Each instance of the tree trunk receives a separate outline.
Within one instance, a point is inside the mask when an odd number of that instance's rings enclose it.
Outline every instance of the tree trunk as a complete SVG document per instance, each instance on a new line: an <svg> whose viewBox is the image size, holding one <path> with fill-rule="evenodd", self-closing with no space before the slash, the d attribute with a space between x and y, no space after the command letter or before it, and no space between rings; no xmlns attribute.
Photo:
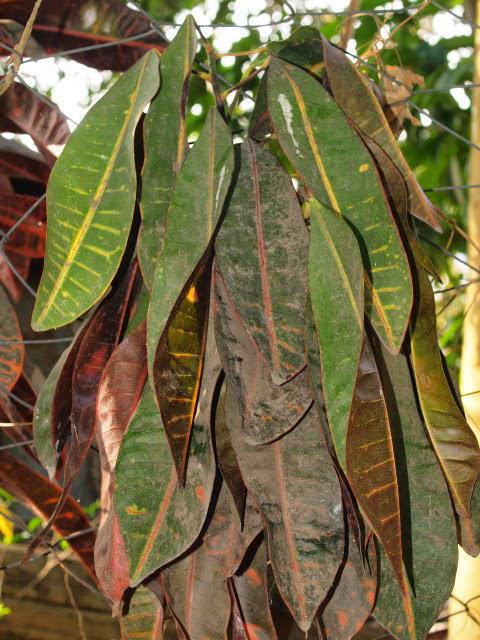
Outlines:
<svg viewBox="0 0 480 640"><path fill-rule="evenodd" d="M460 387L468 421L480 441L480 393L475 393L480 391L480 284L473 284L466 288L465 310L468 312L465 318L463 328L463 345L461 361L461 374ZM471 614L459 613L449 619L448 640L480 640L480 625L476 620L480 620L480 557L474 560L460 550L459 564L453 594L460 602L453 600L450 606L450 615L464 609L459 602L467 603ZM467 220L469 237L472 241L468 247L468 259L470 264L480 267L480 255L476 247L480 246L480 189L471 189L469 193ZM472 90L471 139L476 145L480 145L480 90ZM480 152L472 148L470 158L469 184L480 184ZM480 83L480 30L475 28L474 83ZM475 0L476 8L476 17L480 16L480 0ZM469 277L474 277L470 272Z"/></svg>

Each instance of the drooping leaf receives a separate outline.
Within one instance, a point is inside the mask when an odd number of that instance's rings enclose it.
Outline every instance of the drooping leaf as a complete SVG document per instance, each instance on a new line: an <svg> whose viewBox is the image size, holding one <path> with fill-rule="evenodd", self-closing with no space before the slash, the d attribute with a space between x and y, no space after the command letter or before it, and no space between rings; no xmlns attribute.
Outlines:
<svg viewBox="0 0 480 640"><path fill-rule="evenodd" d="M377 589L377 560L375 544L368 545L368 555L364 560L355 542L351 528L346 524L344 557L330 591L317 612L317 619L323 636L331 640L350 640L362 628L374 605Z"/></svg>
<svg viewBox="0 0 480 640"><path fill-rule="evenodd" d="M43 258L45 253L45 226L43 222L45 211L44 202L37 209L34 214L31 215L15 229L14 233L9 237L8 246L9 251L15 253L31 258ZM3 232L7 232L32 205L37 201L37 197L14 193L10 191L0 191L0 228Z"/></svg>
<svg viewBox="0 0 480 640"><path fill-rule="evenodd" d="M56 156L47 148L51 145L62 145L66 143L70 135L70 131L66 117L54 104L50 105L31 92L29 88L16 81L0 98L0 131L7 131L17 133L25 133L29 135L50 164L55 162Z"/></svg>
<svg viewBox="0 0 480 640"><path fill-rule="evenodd" d="M357 237L362 254L365 276L366 311L384 344L393 352L398 352L403 342L409 319L413 298L411 279L408 263L390 208L382 190L375 164L368 151L348 122L343 112L316 79L297 67L275 60L269 69L269 107L280 143L290 161L319 201L346 219Z"/></svg>
<svg viewBox="0 0 480 640"><path fill-rule="evenodd" d="M307 286L307 251L308 234L297 197L289 176L274 156L255 142L248 140L241 145L239 173L230 203L215 243L215 249L218 266L239 315L250 337L256 344L270 368L273 381L278 385L293 377L305 366L303 321Z"/></svg>
<svg viewBox="0 0 480 640"><path fill-rule="evenodd" d="M0 172L5 175L11 177L22 177L39 183L46 184L50 173L50 169L40 154L31 150L21 143L14 140L8 140L2 137L0 140Z"/></svg>
<svg viewBox="0 0 480 640"><path fill-rule="evenodd" d="M426 273L419 267L418 272L418 308L412 320L411 335L411 346L412 362L418 395L425 423L434 449L447 481L458 515L468 519L470 515L470 505L472 492L480 472L480 452L477 440L454 399L444 372L438 345L435 304L432 288Z"/></svg>
<svg viewBox="0 0 480 640"><path fill-rule="evenodd" d="M159 342L177 302L190 290L192 277L199 263L208 251L219 219L230 182L234 164L232 140L227 126L218 112L212 109L208 116L201 134L183 165L178 177L166 223L164 244L156 267L147 324L147 346L150 382L160 406L162 391L160 381L155 371L155 363Z"/></svg>
<svg viewBox="0 0 480 640"><path fill-rule="evenodd" d="M339 462L345 469L345 443L349 417L362 342L364 321L363 278L361 254L354 234L345 222L313 198L309 201L310 225L309 264L308 268L310 296L321 355L323 389L332 437Z"/></svg>
<svg viewBox="0 0 480 640"><path fill-rule="evenodd" d="M179 485L164 428L150 386L146 384L142 397L122 442L115 470L116 481L114 500L130 564L130 585L135 586L154 571L178 557L195 542L205 521L211 497L216 470L210 432L211 406L220 370L220 364L207 356L204 382L201 389L199 403L192 431L188 464L184 487ZM212 353L207 347L207 354Z"/></svg>
<svg viewBox="0 0 480 640"><path fill-rule="evenodd" d="M233 443L246 485L253 495L265 520L270 558L277 585L284 600L301 629L307 632L319 606L329 589L342 559L344 529L340 489L334 468L321 435L316 407L312 407L300 423L291 431L273 443L261 446L252 446L244 441L241 434L241 419L231 389L227 386L226 405L226 418ZM305 465L306 456L313 451L317 454L309 457L309 464Z"/></svg>
<svg viewBox="0 0 480 640"><path fill-rule="evenodd" d="M331 44L323 38L325 64L329 83L336 101L358 128L377 142L399 167L408 185L411 213L421 220L429 224L438 231L442 231L435 207L428 199L422 190L413 172L404 157L385 117L378 101L368 84L366 79L344 54L341 50Z"/></svg>
<svg viewBox="0 0 480 640"><path fill-rule="evenodd" d="M138 252L139 262L146 285L151 290L157 258L161 252L166 230L167 214L177 177L188 149L185 119L189 79L197 44L194 20L188 15L183 25L176 36L161 57L160 66L161 84L159 93L155 96L145 119L144 132L145 160L142 173L142 190L140 203L142 218L138 242Z"/></svg>
<svg viewBox="0 0 480 640"><path fill-rule="evenodd" d="M27 280L29 272L31 259L15 253L11 253L7 248L4 255L0 254L0 282L6 290L14 302L18 303L21 299L25 289L18 277L13 271L12 266L24 281Z"/></svg>
<svg viewBox="0 0 480 640"><path fill-rule="evenodd" d="M247 494L245 513L241 521L232 497L225 483L223 483L220 490L212 517L204 536L204 543L209 553L216 556L221 564L222 571L226 577L232 576L237 570L244 559L249 547L264 527L262 519L253 501L251 494Z"/></svg>
<svg viewBox="0 0 480 640"><path fill-rule="evenodd" d="M0 483L3 488L23 502L40 516L47 519L51 516L62 493L60 487L35 471L28 465L4 451L0 451ZM93 557L93 548L95 537L91 523L83 510L74 498L69 495L55 522L54 528L60 536L65 537L73 533L78 534L69 540L70 545L94 580L96 581Z"/></svg>
<svg viewBox="0 0 480 640"><path fill-rule="evenodd" d="M412 604L415 621L415 639L425 638L453 589L457 560L456 528L446 483L426 433L418 410L407 359L403 354L392 356L383 349L381 372L390 414L395 421L394 445L396 453L403 526L404 560L412 591ZM401 607L402 595L387 559L383 554L380 567L380 585L374 614L378 621L401 640L410 638L408 624Z"/></svg>
<svg viewBox="0 0 480 640"><path fill-rule="evenodd" d="M367 335L365 335L358 370L346 442L346 463L348 479L357 499L385 550L402 593L405 611L410 631L414 637L415 624L405 563L398 474L394 448L394 433L385 400L383 388L374 355Z"/></svg>
<svg viewBox="0 0 480 640"><path fill-rule="evenodd" d="M146 586L140 585L135 591L129 603L128 614L121 617L121 624L122 640L136 640L140 638L147 640L163 640L163 629L164 613L162 604L156 594Z"/></svg>
<svg viewBox="0 0 480 640"><path fill-rule="evenodd" d="M174 311L160 339L154 364L154 375L157 389L161 390L159 397L159 408L180 482L184 480L191 432L200 389L204 360L204 354L207 334L211 269L210 261L200 272Z"/></svg>
<svg viewBox="0 0 480 640"><path fill-rule="evenodd" d="M267 578L267 556L266 545L263 540L257 547L249 564L239 575L235 575L230 581L230 587L232 595L232 640L277 640L277 635L273 623L269 605L269 598Z"/></svg>
<svg viewBox="0 0 480 640"><path fill-rule="evenodd" d="M4 289L0 285L0 307L2 311L0 319L0 396L5 396L12 389L22 373L25 351L20 328L18 320L15 312Z"/></svg>
<svg viewBox="0 0 480 640"><path fill-rule="evenodd" d="M117 456L127 427L140 399L147 377L146 352L146 322L142 323L124 339L112 354L103 373L98 392L96 407L96 419L97 425L96 440L100 456L101 474L101 508L99 528L95 544L95 565L100 585L104 594L114 602L119 602L129 584L129 569L128 560L113 499L115 481L114 474Z"/></svg>
<svg viewBox="0 0 480 640"><path fill-rule="evenodd" d="M226 640L231 608L230 599L226 578L223 573L220 561L215 554L210 554L205 545L201 545L184 557L171 565L162 572L162 584L168 604L183 635L188 640Z"/></svg>
<svg viewBox="0 0 480 640"><path fill-rule="evenodd" d="M251 444L262 444L273 441L288 431L300 421L312 404L312 395L308 383L308 373L305 369L287 384L279 386L272 382L269 370L262 355L251 340L241 322L219 271L215 270L214 276L215 286L215 327L217 344L225 373L234 393L239 411L243 418L241 425L243 437Z"/></svg>
<svg viewBox="0 0 480 640"><path fill-rule="evenodd" d="M121 0L97 0L93 6L90 0L65 0L60 3L56 0L43 0L31 34L44 48L47 54L96 45L105 45L128 37L143 36L119 45L70 54L72 58L84 64L106 70L123 71L128 69L145 53L152 48L162 51L167 43L166 38L152 30L150 20L143 14L130 7ZM25 25L31 13L32 7L31 0L2 0L2 18L10 19Z"/></svg>
<svg viewBox="0 0 480 640"><path fill-rule="evenodd" d="M135 128L143 110L158 88L158 56L156 52L150 52L120 78L111 90L93 106L72 135L52 172L47 192L48 225L46 258L32 319L32 327L36 330L43 330L68 324L90 308L104 295L118 268L126 245L133 214L136 186L133 145Z"/></svg>
<svg viewBox="0 0 480 640"><path fill-rule="evenodd" d="M312 72L317 72L323 64L323 48L322 37L319 30L313 26L305 25L294 30L286 40L268 42L267 48L270 52L288 62L306 68Z"/></svg>

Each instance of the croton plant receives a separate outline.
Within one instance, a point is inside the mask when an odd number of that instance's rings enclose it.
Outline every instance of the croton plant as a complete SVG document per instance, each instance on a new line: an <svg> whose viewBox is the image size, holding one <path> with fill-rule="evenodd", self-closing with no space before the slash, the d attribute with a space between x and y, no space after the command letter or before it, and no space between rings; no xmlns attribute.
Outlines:
<svg viewBox="0 0 480 640"><path fill-rule="evenodd" d="M438 212L424 194L400 150L371 79L312 27L300 27L287 41L270 43L254 60L237 90L237 97L252 76L263 73L248 132L230 131L231 102L221 91L210 43L203 41L211 66L207 73L196 60L198 44L195 22L189 17L162 55L152 49L134 63L92 108L69 139L48 180L46 256L31 326L39 332L82 320L76 336L51 373L38 398L34 416L35 451L56 486L45 513L52 517L31 548L54 526L60 531L76 508L69 492L92 443L98 448L102 473L100 524L95 543L95 579L121 619L124 638L162 638L167 624L169 637L194 640L286 638L294 619L300 637L346 640L357 633L371 613L395 638L418 640L426 636L451 592L457 563L457 542L472 556L480 552L477 479L480 468L480 453L438 346L432 283L439 275L419 243L412 215L439 230ZM193 72L209 83L215 101L195 142L185 127L189 80ZM92 561L87 547L71 541L87 565ZM34 482L22 474L18 482Z"/></svg>

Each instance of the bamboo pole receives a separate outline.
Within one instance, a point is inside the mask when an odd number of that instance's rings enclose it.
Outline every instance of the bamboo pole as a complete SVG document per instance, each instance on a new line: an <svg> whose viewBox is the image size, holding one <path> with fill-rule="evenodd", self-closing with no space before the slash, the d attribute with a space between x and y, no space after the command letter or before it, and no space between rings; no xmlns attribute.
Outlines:
<svg viewBox="0 0 480 640"><path fill-rule="evenodd" d="M467 288L465 307L468 312L463 323L463 346L461 360L460 388L468 421L480 441L480 393L471 393L480 390L480 282ZM454 615L449 619L448 640L480 640L480 576L480 558L472 559L460 549L459 564L453 594L456 600L452 599L449 612ZM480 266L480 252L474 247L480 244L480 189L472 189L469 193L467 216L468 236L472 241L468 246L468 257L470 264ZM471 95L472 102L471 119L471 140L475 145L480 145L480 90L474 89ZM470 154L469 183L476 184L480 182L480 152L472 147ZM474 82L480 83L480 29L475 29ZM480 16L480 0L475 0L476 17ZM457 613L465 609L460 602L467 603L469 611Z"/></svg>

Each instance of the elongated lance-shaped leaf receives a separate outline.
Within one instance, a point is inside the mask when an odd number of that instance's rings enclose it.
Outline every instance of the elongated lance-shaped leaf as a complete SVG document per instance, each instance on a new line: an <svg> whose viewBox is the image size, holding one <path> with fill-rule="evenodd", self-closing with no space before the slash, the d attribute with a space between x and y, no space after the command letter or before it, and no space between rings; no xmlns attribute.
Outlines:
<svg viewBox="0 0 480 640"><path fill-rule="evenodd" d="M357 238L362 254L365 276L366 311L383 342L393 352L398 352L403 342L409 319L413 298L411 279L408 263L393 217L381 186L375 164L367 149L350 125L341 109L315 78L297 67L275 60L269 69L269 107L279 140L290 161L318 200L348 221Z"/></svg>
<svg viewBox="0 0 480 640"><path fill-rule="evenodd" d="M30 465L25 463L4 451L0 451L0 483L3 488L23 502L42 518L49 519L61 497L62 491L60 487L32 469ZM71 534L79 534L69 540L70 545L89 573L92 578L96 581L93 557L93 548L95 535L92 529L91 522L76 500L71 495L64 502L58 517L55 522L54 529L61 537L67 537Z"/></svg>
<svg viewBox="0 0 480 640"><path fill-rule="evenodd" d="M23 366L25 351L20 328L15 312L3 287L0 287L0 303L2 311L0 318L0 340L5 343L0 345L0 396L5 396L14 386L20 377L23 370Z"/></svg>
<svg viewBox="0 0 480 640"><path fill-rule="evenodd" d="M389 412L395 420L394 446L396 453L403 525L404 560L412 591L412 604L415 621L415 639L424 639L433 625L452 590L456 572L457 558L456 527L449 494L446 483L431 446L419 413L408 362L403 354L393 356L384 350L379 361ZM401 640L409 640L409 626L401 607L402 595L387 559L383 553L380 566L379 590L374 614L378 621Z"/></svg>
<svg viewBox="0 0 480 640"><path fill-rule="evenodd" d="M365 334L359 365L346 442L346 463L348 479L357 499L385 550L402 593L404 606L411 636L415 638L415 628L409 584L404 564L404 555L399 485L393 440L394 436L379 374L368 336Z"/></svg>
<svg viewBox="0 0 480 640"><path fill-rule="evenodd" d="M281 384L293 377L305 366L303 319L307 292L307 256L308 232L303 219L299 202L290 178L279 162L270 152L251 140L247 140L241 145L239 174L228 209L215 243L216 260L227 288L251 339L255 342L270 368L273 382Z"/></svg>
<svg viewBox="0 0 480 640"><path fill-rule="evenodd" d="M207 335L211 269L211 261L199 269L197 276L179 304L175 308L160 339L154 364L154 377L158 389L162 389L159 395L159 408L180 482L184 481L191 432L199 393L204 361L204 354Z"/></svg>
<svg viewBox="0 0 480 640"><path fill-rule="evenodd" d="M477 440L454 399L444 372L438 345L434 296L427 274L419 267L418 272L418 286L419 306L412 321L411 336L411 355L418 395L425 423L433 446L447 481L457 512L466 519L470 517L470 505L472 493L480 471L480 451Z"/></svg>
<svg viewBox="0 0 480 640"><path fill-rule="evenodd" d="M114 500L130 564L130 582L133 587L154 571L178 557L196 541L204 524L210 502L216 472L213 448L210 434L211 406L221 366L212 349L208 346L204 382L192 431L188 465L184 487L179 485L163 424L149 385L145 386L142 397L123 440L115 470L115 489Z"/></svg>
<svg viewBox="0 0 480 640"><path fill-rule="evenodd" d="M276 582L283 599L303 632L308 630L319 606L329 589L343 557L343 542L344 528L340 488L336 474L321 434L316 407L312 407L300 423L293 430L274 442L260 447L250 445L243 440L241 432L241 419L231 389L227 385L226 402L226 417L232 440L247 488L252 492L266 523L269 553ZM310 464L305 465L305 456L315 450L315 456L309 456Z"/></svg>
<svg viewBox="0 0 480 640"><path fill-rule="evenodd" d="M212 517L204 537L204 543L210 553L218 558L225 576L230 577L235 573L244 559L250 545L264 528L263 522L259 512L255 505L251 494L247 494L245 513L241 521L233 499L227 486L223 483L220 490Z"/></svg>
<svg viewBox="0 0 480 640"><path fill-rule="evenodd" d="M100 503L101 507L100 520L95 545L95 565L102 592L115 603L119 602L129 585L129 568L125 545L121 532L113 497L115 483L114 474L117 456L128 424L139 402L147 377L146 352L146 321L131 332L112 354L103 373L98 392L96 410L96 440L100 456L101 482Z"/></svg>
<svg viewBox="0 0 480 640"><path fill-rule="evenodd" d="M306 368L287 384L279 386L273 383L264 359L248 335L233 304L220 273L215 269L214 273L215 295L215 330L218 349L227 378L233 389L239 411L242 416L242 435L249 444L263 444L272 441L286 433L300 421L312 404L312 395L308 382L308 373Z"/></svg>
<svg viewBox="0 0 480 640"><path fill-rule="evenodd" d="M161 57L160 64L161 83L159 92L152 101L144 123L144 136L145 158L142 174L142 190L140 204L142 218L137 247L140 266L147 287L151 290L156 263L162 247L165 235L167 214L177 177L188 149L185 118L189 78L196 50L197 42L193 18L189 15L173 40Z"/></svg>
<svg viewBox="0 0 480 640"><path fill-rule="evenodd" d="M121 624L122 640L136 640L140 638L147 640L164 640L163 630L164 612L162 604L157 595L145 586L140 585L133 594L130 600L128 610L128 614L122 617L120 622Z"/></svg>
<svg viewBox="0 0 480 640"><path fill-rule="evenodd" d="M152 50L124 74L104 97L94 105L74 132L52 171L47 191L47 204L48 216L46 258L32 319L32 326L36 331L63 326L76 319L96 303L106 292L119 266L127 241L132 220L136 193L136 178L134 158L134 131L143 110L156 92L159 84L158 54Z"/></svg>
<svg viewBox="0 0 480 640"><path fill-rule="evenodd" d="M352 121L367 135L374 139L392 159L398 166L408 184L409 198L409 210L414 216L430 225L437 231L441 231L441 227L436 209L423 192L412 170L405 159L399 147L395 137L383 113L382 109L367 80L343 52L323 38L325 65L328 76L328 81L336 101Z"/></svg>
<svg viewBox="0 0 480 640"><path fill-rule="evenodd" d="M341 465L345 470L345 442L362 341L364 326L363 273L361 256L355 236L346 222L312 198L307 204L310 215L309 278L309 290L321 355L323 388L327 413L336 452Z"/></svg>
<svg viewBox="0 0 480 640"><path fill-rule="evenodd" d="M270 611L267 575L267 551L265 542L262 540L255 550L248 565L240 574L233 577L230 581L230 587L232 598L232 634L233 640L277 640L277 636Z"/></svg>
<svg viewBox="0 0 480 640"><path fill-rule="evenodd" d="M317 618L325 637L332 640L350 640L362 628L374 605L377 588L377 552L374 543L368 545L367 558L363 558L355 541L351 528L346 524L344 557L331 589L317 613Z"/></svg>
<svg viewBox="0 0 480 640"><path fill-rule="evenodd" d="M180 631L177 637L183 637L188 640L227 640L227 630L230 618L231 606L227 580L222 570L220 559L215 554L211 554L205 545L201 545L183 558L171 565L162 572L162 584L167 602L175 618L177 626Z"/></svg>
<svg viewBox="0 0 480 640"><path fill-rule="evenodd" d="M177 302L190 289L192 277L199 262L206 256L218 223L230 183L234 165L232 140L227 126L218 112L213 108L207 117L203 130L183 165L178 177L166 224L164 245L156 267L147 324L147 347L150 382L159 406L162 393L161 384L156 371L155 363L159 342Z"/></svg>

